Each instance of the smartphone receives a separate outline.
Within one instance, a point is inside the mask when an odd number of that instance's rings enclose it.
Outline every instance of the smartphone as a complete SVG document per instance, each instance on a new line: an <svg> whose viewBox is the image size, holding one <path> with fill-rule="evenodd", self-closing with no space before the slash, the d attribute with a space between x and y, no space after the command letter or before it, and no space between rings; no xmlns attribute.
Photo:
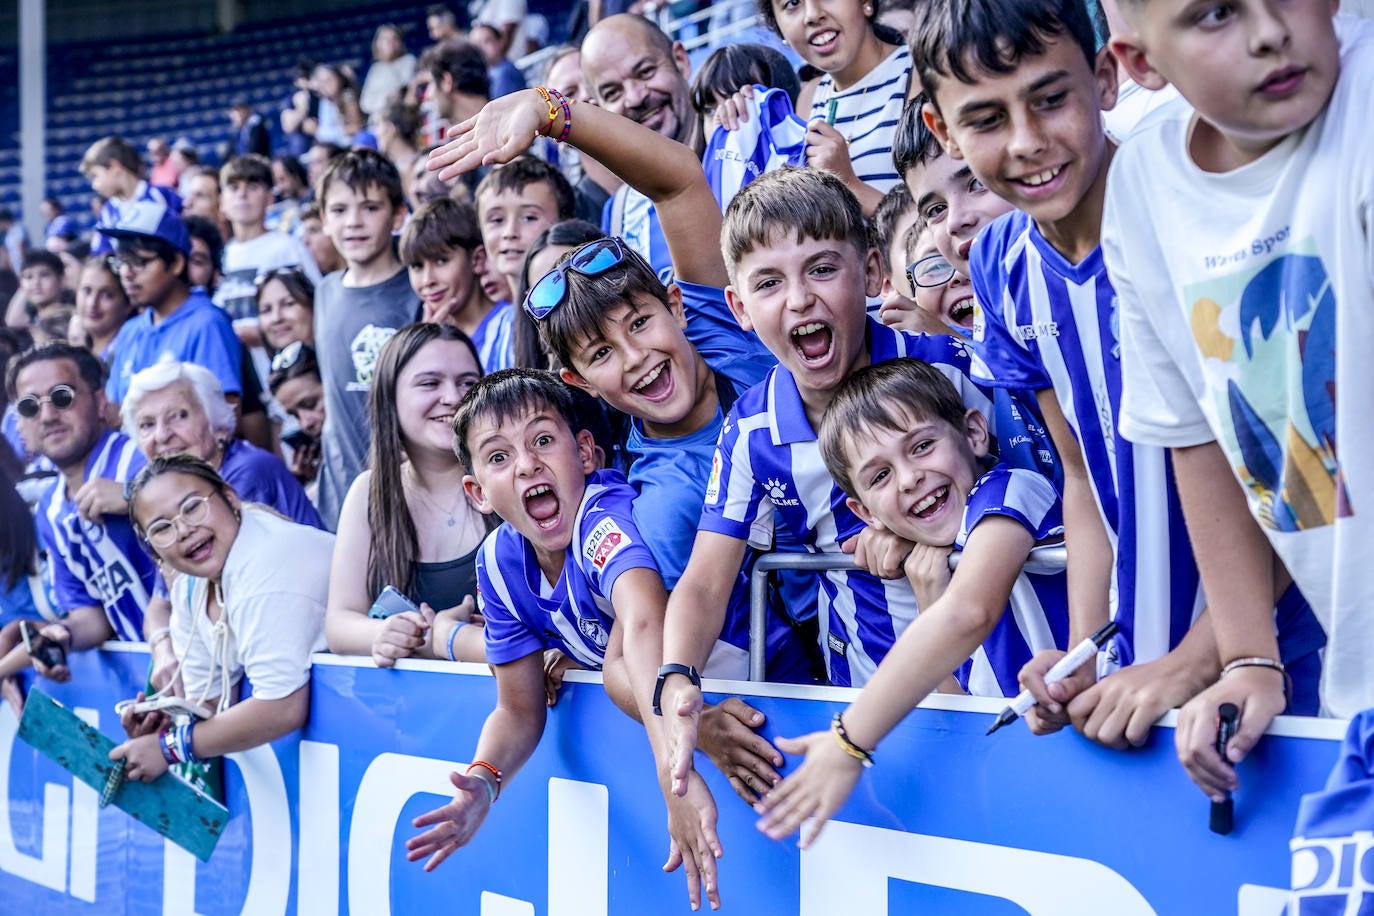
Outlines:
<svg viewBox="0 0 1374 916"><path fill-rule="evenodd" d="M375 600L368 613L369 617L375 619L385 619L397 614L409 611L418 612L417 606L398 590L392 586L388 585L382 591Z"/></svg>
<svg viewBox="0 0 1374 916"><path fill-rule="evenodd" d="M21 638L28 654L48 668L53 668L65 665L66 659L65 651L61 645L49 639L34 629L28 621L21 621L20 626Z"/></svg>

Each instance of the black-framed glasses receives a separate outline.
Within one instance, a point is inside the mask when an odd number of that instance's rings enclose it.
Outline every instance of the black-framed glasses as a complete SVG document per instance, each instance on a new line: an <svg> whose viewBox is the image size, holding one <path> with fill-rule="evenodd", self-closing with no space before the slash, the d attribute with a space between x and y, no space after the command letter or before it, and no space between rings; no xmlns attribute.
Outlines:
<svg viewBox="0 0 1374 916"><path fill-rule="evenodd" d="M298 339L288 344L275 354L271 361L270 370L274 373L289 370L300 362L305 355L313 355L313 349Z"/></svg>
<svg viewBox="0 0 1374 916"><path fill-rule="evenodd" d="M59 384L50 389L47 395L41 396L30 394L18 399L15 403L16 412L25 419L32 419L38 415L44 403L50 403L57 411L64 411L72 407L76 400L77 392L71 385Z"/></svg>
<svg viewBox="0 0 1374 916"><path fill-rule="evenodd" d="M633 255L616 236L595 240L584 245L538 280L531 288L525 299L523 307L527 314L536 321L542 320L567 300L567 275L570 271L589 277L599 276Z"/></svg>
<svg viewBox="0 0 1374 916"><path fill-rule="evenodd" d="M148 264L158 259L155 255L146 257L141 256L126 252L119 254L107 256L107 264L112 272L119 275L126 266L136 273L141 272Z"/></svg>
<svg viewBox="0 0 1374 916"><path fill-rule="evenodd" d="M178 525L183 522L188 528L202 524L208 519L210 495L196 495L188 498L183 502L177 515L169 519L161 519L155 522L147 529L145 536L150 544L160 549L168 548L176 542L179 536Z"/></svg>
<svg viewBox="0 0 1374 916"><path fill-rule="evenodd" d="M921 258L906 268L906 276L913 287L924 288L932 288L941 286L952 280L956 273L956 269L943 255L935 254Z"/></svg>

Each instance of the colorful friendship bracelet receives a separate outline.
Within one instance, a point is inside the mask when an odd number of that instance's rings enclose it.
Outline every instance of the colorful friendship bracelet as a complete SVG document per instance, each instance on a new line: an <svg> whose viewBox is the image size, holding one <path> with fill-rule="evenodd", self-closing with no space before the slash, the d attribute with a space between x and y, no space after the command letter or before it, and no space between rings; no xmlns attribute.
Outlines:
<svg viewBox="0 0 1374 916"><path fill-rule="evenodd" d="M158 738L160 749L165 761L171 766L182 762L181 758L178 754L174 742L173 729L164 729L159 732Z"/></svg>
<svg viewBox="0 0 1374 916"><path fill-rule="evenodd" d="M548 108L548 122L540 132L548 137L547 131L557 119L559 112L559 106L555 104L548 89L537 85L534 89L539 95Z"/></svg>
<svg viewBox="0 0 1374 916"><path fill-rule="evenodd" d="M572 119L570 103L564 95L556 89L547 89L549 95L556 98L564 118L564 123L559 137L556 142L563 143L568 139L572 126Z"/></svg>

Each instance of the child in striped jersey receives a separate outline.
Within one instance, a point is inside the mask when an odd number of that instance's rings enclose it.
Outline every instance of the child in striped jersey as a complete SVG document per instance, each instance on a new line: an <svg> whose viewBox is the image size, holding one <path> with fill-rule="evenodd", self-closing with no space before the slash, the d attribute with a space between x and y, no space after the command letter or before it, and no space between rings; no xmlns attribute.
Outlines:
<svg viewBox="0 0 1374 916"><path fill-rule="evenodd" d="M511 368L483 377L468 393L453 418L454 447L465 468L464 491L483 512L497 514L505 521L484 543L477 561L479 607L484 617L486 653L497 682L497 705L486 721L467 772L451 774L457 792L451 803L416 819L415 826L433 828L407 842L410 861L428 857L427 870L437 866L476 833L504 784L528 759L540 739L547 717L543 650L557 648L587 668L598 669L619 655L624 661L619 676L606 675L607 691L622 709L642 722L652 722L650 701L660 654L665 592L661 577L629 510L634 493L619 472L595 470L594 438L577 421L571 390L549 372ZM716 848L714 804L699 777L682 797L668 795L669 825L677 849ZM666 773L664 738L659 728L646 729L661 771Z"/></svg>
<svg viewBox="0 0 1374 916"><path fill-rule="evenodd" d="M964 407L957 391L938 370L914 360L900 359L858 370L841 385L821 425L820 443L827 467L845 492L849 506L871 526L887 529L916 544L903 566L921 609L849 709L835 718L833 730L777 741L785 752L806 755L802 764L762 801L760 829L774 840L790 835L809 819L800 844L806 848L848 797L879 741L956 669L959 685L975 695L1014 696L1018 691L1017 672L1035 651L1064 647L1068 630L1065 574L1031 575L1021 569L1034 545L1060 540L1062 529L1058 494L1049 481L1035 472L1003 466L988 467L988 432L985 417ZM962 559L952 577L948 565L951 545L962 549Z"/></svg>
<svg viewBox="0 0 1374 916"><path fill-rule="evenodd" d="M923 117L951 158L963 159L983 186L1021 211L1007 214L982 231L968 256L978 304L976 372L994 385L1034 389L1065 466L1064 515L1070 553L1071 643L1093 632L1111 613L1122 629L1108 665L1134 665L1096 683L1091 666L1048 690L1041 677L1055 656L1047 652L1021 674L1041 704L1027 717L1035 731L1053 730L1072 720L1087 736L1113 746L1142 743L1161 713L1184 702L1214 679L1220 666L1210 624L1193 626L1204 602L1166 451L1132 445L1116 432L1121 387L1120 349L1116 340L1115 299L1101 256L1099 237L1107 169L1113 154L1100 120L1115 99L1115 63L1105 51L1097 53L1092 24L1079 0L936 0L912 39L917 70L929 99ZM1288 656L1314 668L1322 636L1300 596L1286 595L1277 621ZM1315 711L1310 670L1293 710ZM1274 595L1284 593L1286 583L1275 582Z"/></svg>

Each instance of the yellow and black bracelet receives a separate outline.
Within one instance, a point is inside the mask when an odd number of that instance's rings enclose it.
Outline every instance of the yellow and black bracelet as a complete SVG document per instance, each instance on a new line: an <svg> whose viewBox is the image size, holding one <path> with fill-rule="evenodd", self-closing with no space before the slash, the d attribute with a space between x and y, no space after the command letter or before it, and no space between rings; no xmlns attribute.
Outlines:
<svg viewBox="0 0 1374 916"><path fill-rule="evenodd" d="M865 768L870 768L874 765L873 753L857 745L849 738L842 719L842 713L836 713L832 720L831 730L842 750L847 754L855 759L860 761Z"/></svg>

